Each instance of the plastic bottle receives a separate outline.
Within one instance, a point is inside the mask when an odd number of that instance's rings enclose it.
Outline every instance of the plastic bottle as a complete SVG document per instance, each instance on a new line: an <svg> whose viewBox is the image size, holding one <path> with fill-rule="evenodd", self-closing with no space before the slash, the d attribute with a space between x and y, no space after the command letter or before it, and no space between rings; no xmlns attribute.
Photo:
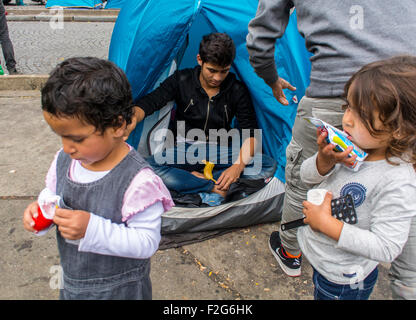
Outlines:
<svg viewBox="0 0 416 320"><path fill-rule="evenodd" d="M44 188L38 196L38 200L37 217L33 217L33 220L35 223L33 227L37 232L49 227L53 223L53 219L55 214L55 210L58 206L60 199L60 197L52 193L48 188Z"/></svg>
<svg viewBox="0 0 416 320"><path fill-rule="evenodd" d="M53 217L49 217L45 214L43 212L39 205L37 210L38 212L38 216L35 218L33 217L35 224L33 227L35 230L40 231L50 226L53 222Z"/></svg>
<svg viewBox="0 0 416 320"><path fill-rule="evenodd" d="M4 75L4 72L2 67L0 64L0 75Z"/></svg>

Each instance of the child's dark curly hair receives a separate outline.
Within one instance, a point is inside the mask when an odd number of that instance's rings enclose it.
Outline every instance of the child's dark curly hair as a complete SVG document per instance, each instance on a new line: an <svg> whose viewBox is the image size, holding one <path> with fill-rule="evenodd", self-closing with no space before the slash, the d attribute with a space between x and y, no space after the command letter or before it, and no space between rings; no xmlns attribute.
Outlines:
<svg viewBox="0 0 416 320"><path fill-rule="evenodd" d="M388 160L392 157L398 157L415 165L416 163L416 56L403 55L371 63L363 67L351 77L351 78L346 84L344 92L345 98L350 90L352 90L351 95L350 107L357 111L372 136L376 136L385 133L389 134L390 138L386 152L386 159ZM384 126L381 130L375 130L374 110L378 111L379 117Z"/></svg>
<svg viewBox="0 0 416 320"><path fill-rule="evenodd" d="M75 117L88 124L92 124L101 134L109 127L120 128L123 124L127 125L130 124L133 113L133 108L131 88L125 73L117 66L113 63L109 61L92 57L81 57L79 58L69 58L58 65L51 73L49 78L41 91L42 98L42 109L56 117Z"/></svg>

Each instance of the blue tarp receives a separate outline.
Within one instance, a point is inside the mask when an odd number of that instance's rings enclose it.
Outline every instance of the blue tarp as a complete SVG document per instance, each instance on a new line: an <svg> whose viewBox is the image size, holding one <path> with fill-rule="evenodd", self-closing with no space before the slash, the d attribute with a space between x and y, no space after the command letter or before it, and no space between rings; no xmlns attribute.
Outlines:
<svg viewBox="0 0 416 320"><path fill-rule="evenodd" d="M231 36L236 46L236 57L232 65L232 71L236 73L239 79L245 82L251 93L259 124L263 131L263 152L275 158L278 163L276 177L284 182L284 169L286 161L285 151L291 137L291 131L296 113L297 105L304 93L309 81L310 65L308 52L305 47L304 40L297 31L296 15L292 13L285 35L276 42L276 58L279 75L298 88L296 92L284 92L290 102L289 106L280 105L273 96L270 88L257 76L249 63L245 40L248 32L248 23L255 15L259 1L252 0L125 0L114 28L108 58L124 69L132 86L134 98L141 97L155 88L162 78L166 77L173 61L178 61L179 69L196 66L196 59L199 43L203 35L212 32L225 32ZM142 138L143 123L140 123L127 141L136 148ZM189 33L189 44L182 59L178 58L184 45Z"/></svg>
<svg viewBox="0 0 416 320"><path fill-rule="evenodd" d="M90 8L101 7L102 5L102 1L100 0L48 0L45 6L47 8L54 7L52 6L71 7L75 7Z"/></svg>
<svg viewBox="0 0 416 320"><path fill-rule="evenodd" d="M107 0L107 2L105 8L108 9L116 9L121 8L123 4L126 0Z"/></svg>

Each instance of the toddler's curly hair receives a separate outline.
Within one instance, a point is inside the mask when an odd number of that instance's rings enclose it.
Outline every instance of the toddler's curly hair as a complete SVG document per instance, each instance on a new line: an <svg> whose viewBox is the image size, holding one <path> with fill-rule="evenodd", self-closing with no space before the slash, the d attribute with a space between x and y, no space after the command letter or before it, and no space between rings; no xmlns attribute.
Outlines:
<svg viewBox="0 0 416 320"><path fill-rule="evenodd" d="M124 72L112 62L102 59L91 57L80 57L76 58L69 58L58 65L51 73L49 78L41 91L42 109L56 117L75 117L86 123L94 126L98 131L102 133L109 127L119 128L125 123L127 125L131 123L133 112L133 108L131 88L128 80Z"/></svg>
<svg viewBox="0 0 416 320"><path fill-rule="evenodd" d="M344 95L346 98L349 90L353 90L350 94L350 107L357 111L371 135L375 137L381 134L388 133L390 137L386 151L386 158L389 162L390 157L398 157L405 161L412 163L416 167L416 56L402 55L371 63L363 67L351 77L344 87ZM374 109L378 111L380 119L384 127L379 130L375 129Z"/></svg>

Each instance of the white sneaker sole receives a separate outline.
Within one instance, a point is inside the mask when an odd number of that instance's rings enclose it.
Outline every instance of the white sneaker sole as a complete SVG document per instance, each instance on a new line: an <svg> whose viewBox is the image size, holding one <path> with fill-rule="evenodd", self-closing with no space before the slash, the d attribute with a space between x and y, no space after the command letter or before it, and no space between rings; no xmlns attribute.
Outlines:
<svg viewBox="0 0 416 320"><path fill-rule="evenodd" d="M279 264L279 265L286 275L290 276L291 277L297 277L301 276L301 267L300 267L297 269L293 269L289 268L281 261L280 257L275 250L274 251L270 244L270 241L268 241L268 244L269 248L277 261Z"/></svg>

